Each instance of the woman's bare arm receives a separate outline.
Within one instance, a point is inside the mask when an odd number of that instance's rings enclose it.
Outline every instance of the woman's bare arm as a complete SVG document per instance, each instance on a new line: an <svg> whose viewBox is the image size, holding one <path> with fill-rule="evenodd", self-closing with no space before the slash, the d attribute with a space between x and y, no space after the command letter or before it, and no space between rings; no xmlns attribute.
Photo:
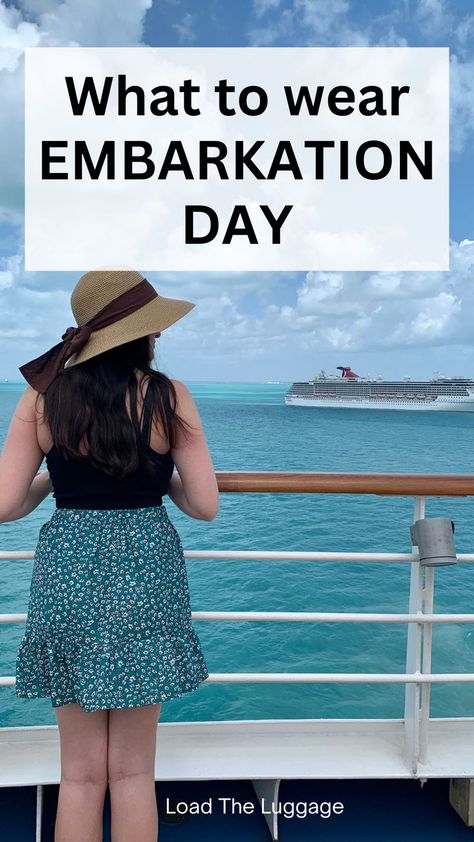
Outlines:
<svg viewBox="0 0 474 842"><path fill-rule="evenodd" d="M211 521L216 517L219 507L219 495L215 472L197 407L187 387L179 381L173 380L177 395L177 413L191 425L186 434L178 430L176 446L172 449L171 454L177 470L172 477L169 488L169 496L182 511L194 518Z"/></svg>
<svg viewBox="0 0 474 842"><path fill-rule="evenodd" d="M49 494L53 489L48 469L38 473L34 478L29 489L23 505L14 512L14 516L8 518L9 521L18 520L27 515L37 507Z"/></svg>
<svg viewBox="0 0 474 842"><path fill-rule="evenodd" d="M4 522L16 520L28 514L39 505L51 490L51 485L48 472L37 473L44 456L37 440L35 402L37 392L28 386L19 401L15 410L0 459L0 522Z"/></svg>

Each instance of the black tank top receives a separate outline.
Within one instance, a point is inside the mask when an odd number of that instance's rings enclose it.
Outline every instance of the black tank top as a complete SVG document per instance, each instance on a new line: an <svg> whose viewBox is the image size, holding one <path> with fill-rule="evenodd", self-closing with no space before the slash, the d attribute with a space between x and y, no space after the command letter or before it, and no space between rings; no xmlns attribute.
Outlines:
<svg viewBox="0 0 474 842"><path fill-rule="evenodd" d="M148 385L143 405L141 434L143 445L157 466L153 473L147 470L142 458L137 469L122 478L111 477L92 466L88 461L68 460L64 457L61 450L55 445L46 453L46 462L51 478L57 508L88 509L122 509L158 506L162 504L162 496L167 494L170 480L173 473L174 465L170 450L165 454L159 454L150 447L150 439L153 410L153 393ZM130 403L135 422L139 425L136 404L136 383L131 394Z"/></svg>

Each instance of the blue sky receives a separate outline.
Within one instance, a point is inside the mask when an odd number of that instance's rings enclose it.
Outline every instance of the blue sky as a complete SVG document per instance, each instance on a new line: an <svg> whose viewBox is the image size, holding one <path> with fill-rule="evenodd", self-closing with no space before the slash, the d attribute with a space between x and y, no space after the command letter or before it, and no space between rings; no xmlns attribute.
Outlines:
<svg viewBox="0 0 474 842"><path fill-rule="evenodd" d="M361 374L430 377L437 370L446 375L467 373L474 377L474 332L472 328L474 259L474 208L471 195L474 178L474 8L471 0L404 0L396 2L365 2L345 0L244 0L226 4L212 0L104 0L19 0L0 4L0 316L0 378L19 379L17 367L56 342L72 320L68 297L80 273L25 273L23 263L23 49L27 46L379 46L446 46L450 48L451 111L450 210L450 272L404 273L313 272L277 273L146 273L162 294L192 299L198 305L187 318L163 334L158 345L158 364L170 375L185 380L288 380L308 378L318 370L349 364Z"/></svg>

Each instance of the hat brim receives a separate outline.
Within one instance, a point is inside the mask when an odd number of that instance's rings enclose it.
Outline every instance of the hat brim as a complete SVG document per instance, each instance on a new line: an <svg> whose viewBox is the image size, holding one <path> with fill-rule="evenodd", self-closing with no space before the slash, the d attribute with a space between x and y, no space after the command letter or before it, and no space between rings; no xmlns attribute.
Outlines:
<svg viewBox="0 0 474 842"><path fill-rule="evenodd" d="M93 331L88 341L80 351L69 358L66 364L66 368L79 364L106 351L146 335L163 331L176 322L194 308L195 304L185 300L167 298L158 294L155 298L135 312L100 330Z"/></svg>

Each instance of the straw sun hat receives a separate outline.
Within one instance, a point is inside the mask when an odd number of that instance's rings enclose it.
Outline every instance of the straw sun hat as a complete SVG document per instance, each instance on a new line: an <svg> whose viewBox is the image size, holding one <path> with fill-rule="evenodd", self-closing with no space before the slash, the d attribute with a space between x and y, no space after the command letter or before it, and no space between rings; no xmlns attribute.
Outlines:
<svg viewBox="0 0 474 842"><path fill-rule="evenodd" d="M71 295L71 306L78 327L69 327L62 336L63 340L44 354L19 368L23 376L37 390L43 392L64 367L74 366L108 350L143 336L163 331L188 313L195 305L189 301L164 297L158 294L154 288L138 271L120 270L89 271L80 278Z"/></svg>
<svg viewBox="0 0 474 842"><path fill-rule="evenodd" d="M156 293L156 297L135 311L104 328L93 331L85 346L68 360L67 367L80 363L117 346L146 335L163 331L188 313L195 305L189 301L167 298ZM128 291L144 280L143 276L137 271L92 271L83 275L75 286L71 296L71 308L78 326L84 325L106 306L120 295Z"/></svg>

